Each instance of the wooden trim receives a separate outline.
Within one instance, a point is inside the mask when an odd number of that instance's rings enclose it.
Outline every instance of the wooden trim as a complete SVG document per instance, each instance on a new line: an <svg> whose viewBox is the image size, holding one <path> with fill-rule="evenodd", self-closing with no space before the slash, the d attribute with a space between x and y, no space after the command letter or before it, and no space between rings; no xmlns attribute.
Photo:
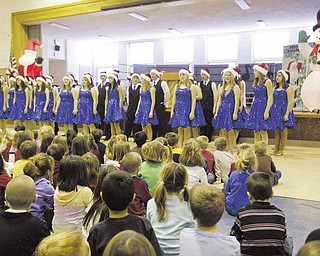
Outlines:
<svg viewBox="0 0 320 256"><path fill-rule="evenodd" d="M320 119L320 114L313 113L307 112L294 112L295 119L296 118L300 118L315 119Z"/></svg>
<svg viewBox="0 0 320 256"><path fill-rule="evenodd" d="M11 48L18 59L23 53L28 42L27 24L33 23L37 24L42 21L47 20L66 17L100 12L102 7L107 7L124 8L128 5L136 3L143 4L150 4L153 2L149 0L126 0L122 1L118 0L86 0L77 2L66 4L47 7L24 11L20 12L16 12L11 14Z"/></svg>

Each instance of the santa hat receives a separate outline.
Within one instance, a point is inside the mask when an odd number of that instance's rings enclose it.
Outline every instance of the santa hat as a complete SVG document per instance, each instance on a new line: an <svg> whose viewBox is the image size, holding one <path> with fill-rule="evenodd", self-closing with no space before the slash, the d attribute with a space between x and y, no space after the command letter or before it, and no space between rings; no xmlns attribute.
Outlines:
<svg viewBox="0 0 320 256"><path fill-rule="evenodd" d="M67 75L63 77L63 80L69 80L71 85L73 82L73 80L71 76L69 75Z"/></svg>
<svg viewBox="0 0 320 256"><path fill-rule="evenodd" d="M193 82L197 81L197 77L194 75L190 75L189 77L189 81L190 80Z"/></svg>
<svg viewBox="0 0 320 256"><path fill-rule="evenodd" d="M210 77L210 73L209 68L204 68L206 69L201 69L201 74L203 74L209 77Z"/></svg>
<svg viewBox="0 0 320 256"><path fill-rule="evenodd" d="M49 75L45 76L45 77L48 83L49 81L52 85L54 77L52 75Z"/></svg>
<svg viewBox="0 0 320 256"><path fill-rule="evenodd" d="M318 10L317 17L317 23L313 28L314 33L319 27L320 29L320 10Z"/></svg>
<svg viewBox="0 0 320 256"><path fill-rule="evenodd" d="M134 78L132 77L137 77L139 80L139 76L141 76L137 73L133 73L130 75L130 79Z"/></svg>
<svg viewBox="0 0 320 256"><path fill-rule="evenodd" d="M289 80L290 74L288 71L280 70L276 73L281 73L283 76L286 82Z"/></svg>
<svg viewBox="0 0 320 256"><path fill-rule="evenodd" d="M42 47L41 43L38 41L34 39L31 40L30 39L27 45L27 47L25 51L26 52L36 53L36 46Z"/></svg>
<svg viewBox="0 0 320 256"><path fill-rule="evenodd" d="M268 65L266 63L263 63L259 64L255 65L254 64L253 69L258 71L264 75L266 76L268 72Z"/></svg>
<svg viewBox="0 0 320 256"><path fill-rule="evenodd" d="M9 80L10 81L16 82L16 78L14 77L10 77Z"/></svg>
<svg viewBox="0 0 320 256"><path fill-rule="evenodd" d="M106 71L102 71L101 73L100 71L100 78L102 76L106 76L107 78L107 72Z"/></svg>
<svg viewBox="0 0 320 256"><path fill-rule="evenodd" d="M221 71L221 75L224 75L225 72L230 72L234 77L238 77L238 73L233 69L231 68L227 68Z"/></svg>
<svg viewBox="0 0 320 256"><path fill-rule="evenodd" d="M112 72L111 71L108 75L108 77L112 77L116 82L118 79L118 75L116 73Z"/></svg>
<svg viewBox="0 0 320 256"><path fill-rule="evenodd" d="M156 76L160 77L164 74L163 73L159 68L153 68L155 69L151 69L150 74L151 76L152 73L158 75Z"/></svg>
<svg viewBox="0 0 320 256"><path fill-rule="evenodd" d="M179 75L182 74L186 74L184 75L190 76L191 72L186 68L183 68L179 70Z"/></svg>
<svg viewBox="0 0 320 256"><path fill-rule="evenodd" d="M26 82L24 77L20 75L17 75L16 78L16 80L19 79L25 83Z"/></svg>
<svg viewBox="0 0 320 256"><path fill-rule="evenodd" d="M89 73L85 73L83 76L83 78L87 78L87 79L91 85L92 83L93 85L93 76Z"/></svg>
<svg viewBox="0 0 320 256"><path fill-rule="evenodd" d="M149 82L151 82L151 75L147 73L144 73L140 74L140 79L144 79Z"/></svg>
<svg viewBox="0 0 320 256"><path fill-rule="evenodd" d="M237 66L232 69L237 73L237 75L240 79L241 75L241 71L240 67Z"/></svg>
<svg viewBox="0 0 320 256"><path fill-rule="evenodd" d="M37 78L36 76L36 81L42 81L40 82L46 83L46 78L43 76L38 76Z"/></svg>
<svg viewBox="0 0 320 256"><path fill-rule="evenodd" d="M4 76L2 75L0 75L0 80L3 82L7 81L6 80Z"/></svg>

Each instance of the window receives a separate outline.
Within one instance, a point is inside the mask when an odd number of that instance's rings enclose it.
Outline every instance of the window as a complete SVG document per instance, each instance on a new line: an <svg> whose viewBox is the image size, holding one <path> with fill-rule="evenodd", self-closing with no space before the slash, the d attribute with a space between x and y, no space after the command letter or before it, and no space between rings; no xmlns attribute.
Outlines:
<svg viewBox="0 0 320 256"><path fill-rule="evenodd" d="M131 43L129 47L129 56L130 60L129 62L131 65L136 64L152 64L154 61L154 43L152 42L142 42L138 43Z"/></svg>
<svg viewBox="0 0 320 256"><path fill-rule="evenodd" d="M271 60L282 60L283 54L283 48L284 46L289 44L289 33L285 31L277 31L269 32L265 31L267 32L263 32L255 33L253 36L253 56L255 61L262 60L260 61Z"/></svg>
<svg viewBox="0 0 320 256"><path fill-rule="evenodd" d="M94 53L96 65L98 67L102 67L110 65L114 65L118 64L118 46L117 44L99 43L94 47Z"/></svg>
<svg viewBox="0 0 320 256"><path fill-rule="evenodd" d="M165 48L165 58L166 62L173 63L181 63L186 62L186 63L194 61L193 60L193 50L194 44L193 39L171 39L165 41L164 50Z"/></svg>
<svg viewBox="0 0 320 256"><path fill-rule="evenodd" d="M221 60L237 60L238 58L238 42L239 40L237 35L225 35L223 36L219 36L209 37L207 40L207 46L208 60L211 61L217 61L221 62Z"/></svg>

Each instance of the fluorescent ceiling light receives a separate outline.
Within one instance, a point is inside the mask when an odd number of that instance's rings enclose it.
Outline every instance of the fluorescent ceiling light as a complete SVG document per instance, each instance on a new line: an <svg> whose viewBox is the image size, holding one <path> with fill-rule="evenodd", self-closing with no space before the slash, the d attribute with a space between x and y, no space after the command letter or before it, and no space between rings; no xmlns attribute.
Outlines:
<svg viewBox="0 0 320 256"><path fill-rule="evenodd" d="M114 39L109 37L105 35L98 35L99 40L100 39L107 40L114 40Z"/></svg>
<svg viewBox="0 0 320 256"><path fill-rule="evenodd" d="M128 15L133 17L142 21L146 21L149 19L147 17L135 12L129 12Z"/></svg>
<svg viewBox="0 0 320 256"><path fill-rule="evenodd" d="M237 5L243 10L247 10L251 8L250 7L246 1L244 0L234 0Z"/></svg>
<svg viewBox="0 0 320 256"><path fill-rule="evenodd" d="M69 30L71 29L71 27L66 25L54 22L50 22L52 23L49 23L49 25L64 29Z"/></svg>
<svg viewBox="0 0 320 256"><path fill-rule="evenodd" d="M168 29L171 33L179 35L184 34L182 32L177 30L173 28L170 28Z"/></svg>
<svg viewBox="0 0 320 256"><path fill-rule="evenodd" d="M257 20L257 24L262 28L266 28L267 27L267 23L265 21L261 20Z"/></svg>

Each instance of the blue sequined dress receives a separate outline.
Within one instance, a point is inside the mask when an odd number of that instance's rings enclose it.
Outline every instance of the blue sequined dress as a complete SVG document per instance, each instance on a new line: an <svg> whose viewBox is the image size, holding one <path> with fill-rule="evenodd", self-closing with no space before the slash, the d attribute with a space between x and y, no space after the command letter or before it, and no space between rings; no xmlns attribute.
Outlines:
<svg viewBox="0 0 320 256"><path fill-rule="evenodd" d="M75 123L78 124L87 124L87 125L96 123L100 125L101 121L100 117L98 113L95 116L93 113L93 102L92 95L90 90L80 90L79 93L79 97L78 110L77 114L75 118Z"/></svg>
<svg viewBox="0 0 320 256"><path fill-rule="evenodd" d="M265 85L262 85L258 86L258 85L254 87L254 100L253 102L246 121L245 127L248 129L257 131L266 130L274 130L274 124L269 114L269 118L266 120L264 120L264 113L266 109L268 97L267 94L267 89Z"/></svg>
<svg viewBox="0 0 320 256"><path fill-rule="evenodd" d="M270 117L273 121L275 125L275 128L279 128L282 131L285 127L290 128L295 128L296 124L293 111L291 109L291 111L288 116L288 120L284 122L283 118L286 112L288 103L287 98L287 94L286 90L288 87L286 89L280 90L275 89L273 95L273 104L270 111Z"/></svg>
<svg viewBox="0 0 320 256"><path fill-rule="evenodd" d="M189 118L189 117L191 110L191 93L190 89L186 88L181 88L177 87L176 92L176 102L174 108L174 113L173 117L169 120L169 124L170 124L172 128L183 127L183 128L187 127L191 127L191 122Z"/></svg>
<svg viewBox="0 0 320 256"><path fill-rule="evenodd" d="M61 100L60 105L57 111L57 114L55 118L55 122L59 124L73 124L74 122L73 107L74 109L74 102L72 94L71 89L67 91L61 91L60 94L60 98Z"/></svg>
<svg viewBox="0 0 320 256"><path fill-rule="evenodd" d="M32 117L33 120L39 122L37 121L41 121L42 122L47 120L47 115L43 110L45 106L46 100L46 96L45 92L38 92L37 90L36 95L36 103Z"/></svg>
<svg viewBox="0 0 320 256"><path fill-rule="evenodd" d="M234 129L239 129L243 127L243 123L241 118L239 118L240 114L239 108L238 111L238 116L237 120L233 120L233 116L235 103L234 97L234 90L232 89L227 95L225 89L221 97L221 104L218 111L216 118L212 118L212 124L214 128L219 129L227 130L228 131Z"/></svg>
<svg viewBox="0 0 320 256"><path fill-rule="evenodd" d="M24 110L26 105L26 94L25 90L17 90L15 91L16 95L16 99L15 102L12 107L9 118L13 120L18 120L23 121L27 120L28 116L28 114L24 114ZM29 112L29 107L28 110Z"/></svg>
<svg viewBox="0 0 320 256"><path fill-rule="evenodd" d="M0 119L5 119L6 117L6 112L3 112L4 96L4 95L3 91L0 91Z"/></svg>
<svg viewBox="0 0 320 256"><path fill-rule="evenodd" d="M194 115L194 120L192 120L192 125L193 129L195 127L203 126L207 124L204 115L203 110L201 105L200 100L197 100L196 103Z"/></svg>
<svg viewBox="0 0 320 256"><path fill-rule="evenodd" d="M49 95L49 102L47 110L46 119L46 120L53 121L54 121L53 110L54 103L53 92L54 91L50 90Z"/></svg>
<svg viewBox="0 0 320 256"><path fill-rule="evenodd" d="M15 91L14 89L10 89L8 92L9 95L7 96L9 97L8 102L8 107L5 114L5 118L10 118L10 113L12 109L14 97L14 93Z"/></svg>
<svg viewBox="0 0 320 256"><path fill-rule="evenodd" d="M140 94L140 104L135 118L134 121L135 124L142 124L140 125L145 126L149 123L156 125L159 123L158 120L155 110L153 112L153 117L149 119L149 115L151 107L151 95L150 91L141 91Z"/></svg>
<svg viewBox="0 0 320 256"><path fill-rule="evenodd" d="M104 121L106 123L114 122L118 122L126 120L127 118L123 108L123 106L120 110L119 100L120 102L119 96L119 92L117 89L111 90L109 88L108 93L108 103L106 107L107 111Z"/></svg>

